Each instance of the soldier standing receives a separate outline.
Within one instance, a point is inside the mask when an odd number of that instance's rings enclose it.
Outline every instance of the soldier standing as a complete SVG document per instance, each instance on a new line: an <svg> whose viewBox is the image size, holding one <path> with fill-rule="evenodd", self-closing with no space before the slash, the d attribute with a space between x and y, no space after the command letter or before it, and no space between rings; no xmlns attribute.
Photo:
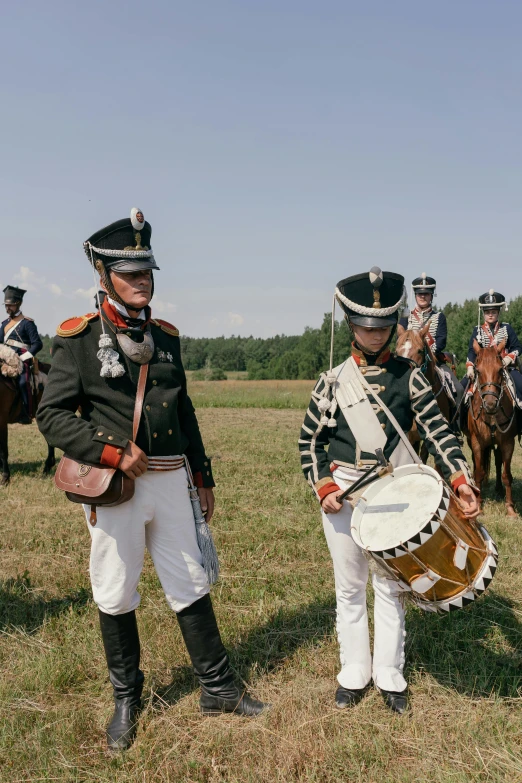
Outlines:
<svg viewBox="0 0 522 783"><path fill-rule="evenodd" d="M24 410L19 422L25 424L30 424L35 413L35 408L32 391L31 378L31 371L34 357L43 347L37 328L33 320L22 313L21 308L25 290L18 287L10 285L3 289L4 297L4 303L8 318L0 324L0 344L4 344L16 351L23 363L23 370L20 376L19 380Z"/></svg>
<svg viewBox="0 0 522 783"><path fill-rule="evenodd" d="M407 684L403 676L405 636L404 608L400 599L400 589L395 581L378 573L372 574L375 598L373 663L370 650L366 601L366 586L369 570L365 555L352 539L351 526L352 507L348 501L338 501L338 496L364 473L363 468L377 464L376 454L361 449L332 391L347 362L338 367L321 375L313 391L301 432L299 444L303 472L321 505L323 526L333 562L337 603L337 629L340 647L341 668L335 700L338 708L351 707L362 699L371 679L382 694L386 705L399 714L405 713L408 705ZM353 335L352 355L359 370L392 413L404 432L411 430L414 421L444 477L459 496L468 517L478 516L479 509L468 465L457 441L438 408L430 386L420 369L413 367L409 360L391 354L389 346L397 326L398 312L405 299L403 276L374 267L370 271L344 279L337 284L336 295ZM377 405L374 410L386 437L384 456L395 467L412 462L396 428Z"/></svg>
<svg viewBox="0 0 522 783"><path fill-rule="evenodd" d="M90 574L116 707L106 731L109 748L128 748L135 735L144 677L139 667L140 647L135 612L141 600L137 590L146 546L150 553L169 604L177 616L181 631L202 689L200 704L204 715L223 711L255 716L266 706L248 695L236 681L222 643L209 594L209 587L198 546L183 457L188 459L200 496L202 508L210 521L214 507L212 467L205 452L181 360L178 330L167 322L152 318L149 303L153 294L153 271L158 269L150 245L151 227L139 209L132 209L131 217L118 221L95 233L83 244L89 259L99 274L106 297L99 311L63 322L54 341L52 368L36 420L47 441L63 449L68 456L85 463L117 467L136 482L134 498L116 507L98 507L95 520L90 515L90 507L85 507L91 538ZM140 364L150 365L136 443L132 442L133 418Z"/></svg>

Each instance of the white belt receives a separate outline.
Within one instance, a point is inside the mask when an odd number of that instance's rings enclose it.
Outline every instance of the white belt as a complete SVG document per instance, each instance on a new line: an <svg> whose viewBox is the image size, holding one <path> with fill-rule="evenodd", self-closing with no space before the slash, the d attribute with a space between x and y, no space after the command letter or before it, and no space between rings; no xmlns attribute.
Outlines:
<svg viewBox="0 0 522 783"><path fill-rule="evenodd" d="M20 341L13 339L7 339L6 344L10 346L19 348L23 348L28 351L29 347L29 346Z"/></svg>
<svg viewBox="0 0 522 783"><path fill-rule="evenodd" d="M177 456L154 456L148 457L148 471L171 471L178 470L185 466L185 461L183 456L175 455Z"/></svg>

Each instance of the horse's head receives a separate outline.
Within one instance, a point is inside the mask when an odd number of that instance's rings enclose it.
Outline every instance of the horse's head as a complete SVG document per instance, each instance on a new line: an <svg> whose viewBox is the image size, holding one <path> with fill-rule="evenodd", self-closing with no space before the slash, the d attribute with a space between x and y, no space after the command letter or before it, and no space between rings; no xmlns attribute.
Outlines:
<svg viewBox="0 0 522 783"><path fill-rule="evenodd" d="M418 331L410 330L406 330L401 326L398 327L398 337L396 347L396 354L403 357L411 360L419 367L424 363L426 347L425 338L429 330L430 322L428 323Z"/></svg>
<svg viewBox="0 0 522 783"><path fill-rule="evenodd" d="M482 399L484 408L487 413L493 413L497 410L500 400L502 390L503 370L503 365L501 355L505 345L505 340L499 344L483 348L474 339L473 347L476 354L475 369L478 379L478 386L480 395Z"/></svg>

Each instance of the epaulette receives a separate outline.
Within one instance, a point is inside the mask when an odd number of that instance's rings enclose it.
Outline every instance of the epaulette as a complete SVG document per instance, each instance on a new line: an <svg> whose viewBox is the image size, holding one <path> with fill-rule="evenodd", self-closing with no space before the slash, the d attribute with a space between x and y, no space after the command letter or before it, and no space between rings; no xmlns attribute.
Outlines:
<svg viewBox="0 0 522 783"><path fill-rule="evenodd" d="M179 330L173 325L161 319L151 319L151 322L157 326L159 326L163 331L172 336L179 337Z"/></svg>
<svg viewBox="0 0 522 783"><path fill-rule="evenodd" d="M24 320L28 320L29 321L34 322L34 319L31 318L24 315L23 318Z"/></svg>
<svg viewBox="0 0 522 783"><path fill-rule="evenodd" d="M75 317L67 319L58 326L56 332L59 337L70 337L79 334L85 329L89 322L99 317L98 312L92 312L85 315Z"/></svg>

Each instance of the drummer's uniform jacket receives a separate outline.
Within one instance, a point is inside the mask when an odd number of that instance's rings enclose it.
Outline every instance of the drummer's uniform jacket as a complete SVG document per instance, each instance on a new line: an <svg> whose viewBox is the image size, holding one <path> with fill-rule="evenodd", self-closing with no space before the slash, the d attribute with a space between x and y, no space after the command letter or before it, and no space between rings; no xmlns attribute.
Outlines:
<svg viewBox="0 0 522 783"><path fill-rule="evenodd" d="M428 449L446 479L455 490L462 484L474 485L464 456L457 440L440 411L430 385L422 372L407 359L393 355L387 349L377 357L367 357L352 345L352 355L369 384L394 415L404 432L409 432L415 420L420 434L425 440ZM328 394L327 374L323 372L315 386L302 428L299 441L302 469L317 498L321 501L326 495L340 489L333 480L332 473L337 466L359 470L376 463L375 454L361 452L341 410L338 406L334 414L336 427L321 422L322 415L318 406L319 401ZM383 411L374 402L372 406L387 436L384 455L388 461L399 443L400 436ZM343 364L332 371L338 376Z"/></svg>
<svg viewBox="0 0 522 783"><path fill-rule="evenodd" d="M427 344L433 349L436 354L441 353L445 350L447 341L447 321L444 313L430 308L427 310L422 311L416 307L410 313L408 317L400 319L399 324L407 330L419 331L430 321L430 327L425 339Z"/></svg>
<svg viewBox="0 0 522 783"><path fill-rule="evenodd" d="M505 341L505 345L501 353L502 358L509 356L512 360L512 365L516 367L516 362L522 351L522 347L519 341L515 331L509 323L502 323L497 321L492 328L486 323L474 327L469 344L466 366L473 366L476 360L476 354L473 345L475 339L482 349L493 345L498 345Z"/></svg>
<svg viewBox="0 0 522 783"><path fill-rule="evenodd" d="M0 344L4 344L12 348L20 357L24 362L29 361L42 349L43 345L36 326L33 320L21 314L7 319L2 322L0 326Z"/></svg>
<svg viewBox="0 0 522 783"><path fill-rule="evenodd" d="M119 361L125 366L125 374L117 378L102 378L100 374L101 364L97 357L99 339L102 331L99 313L90 313L82 317L70 319L62 323L53 342L51 368L37 416L38 425L49 444L61 448L67 456L86 463L118 467L124 450L132 436L134 410L140 366L119 351ZM149 366L141 419L135 444L149 457L186 455L198 487L214 487L210 460L205 452L194 408L187 392L187 384L181 358L179 332L172 324L150 317L150 309L146 308L146 317L139 329L149 324L155 347ZM102 306L105 330L113 339L114 349L119 350L115 334L119 331L135 338L135 331L106 299Z"/></svg>

